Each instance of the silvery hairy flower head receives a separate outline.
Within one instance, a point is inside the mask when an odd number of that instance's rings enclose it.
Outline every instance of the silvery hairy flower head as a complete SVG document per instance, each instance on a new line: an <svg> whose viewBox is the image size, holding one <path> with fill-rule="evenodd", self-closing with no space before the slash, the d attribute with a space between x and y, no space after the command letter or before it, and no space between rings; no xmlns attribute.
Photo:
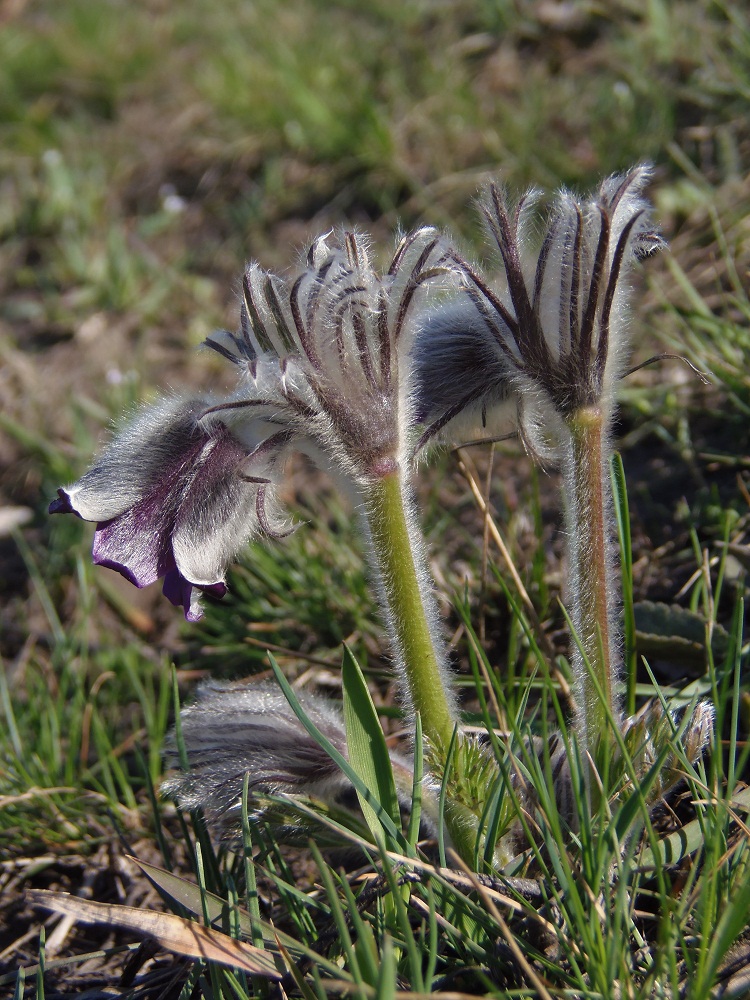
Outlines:
<svg viewBox="0 0 750 1000"><path fill-rule="evenodd" d="M540 426L553 435L558 422L589 406L611 411L615 381L622 375L628 338L627 275L634 261L659 249L663 243L651 224L649 205L641 194L649 178L649 168L643 165L604 181L594 196L583 200L564 190L557 194L543 224L542 239L536 239L541 194L533 190L513 203L501 186L491 185L479 203L489 235L499 251L501 271L497 285L488 281L471 265L455 256L464 277L463 295L427 316L415 346L417 416L428 426L420 443L425 443L459 414L483 415L508 399L517 406L521 432L533 451L541 444Z"/></svg>
<svg viewBox="0 0 750 1000"><path fill-rule="evenodd" d="M201 617L200 594L224 595L226 567L253 535L278 536L282 531L273 501L288 452L302 450L355 491L398 467L408 452L409 402L405 379L415 328L414 312L431 281L447 273L444 245L433 230L423 229L403 238L385 275L375 273L363 239L348 232L330 246L326 238L315 240L299 273L288 281L250 264L244 276L240 332L215 334L206 344L234 363L240 373L239 388L229 399L175 397L144 409L118 435L78 482L60 491L49 509L53 513L71 512L97 523L93 552L94 562L117 570L139 588L163 577L165 594L174 604L182 604L189 621Z"/></svg>
<svg viewBox="0 0 750 1000"><path fill-rule="evenodd" d="M272 682L243 681L231 683L210 681L200 685L195 703L181 710L180 730L189 770L179 770L162 785L164 792L186 810L202 809L220 834L231 839L240 830L244 782L247 777L250 814L265 815L262 796L312 797L328 805L356 809L356 792L344 773L301 723L277 685ZM344 757L348 758L344 721L337 706L325 698L301 689L296 695L306 716ZM403 805L410 803L413 778L411 759L391 754L398 789L403 792ZM180 757L174 732L167 741L166 766L179 769Z"/></svg>
<svg viewBox="0 0 750 1000"><path fill-rule="evenodd" d="M304 267L296 277L285 280L252 264L245 271L240 332L220 332L206 343L236 364L241 373L240 397L226 408L253 408L274 426L284 429L301 449L337 474L360 486L388 474L407 462L410 430L409 357L416 330L416 316L430 286L451 272L445 244L434 230L425 228L403 238L387 270L381 275L373 269L365 239L348 231L330 248L327 236L313 242Z"/></svg>
<svg viewBox="0 0 750 1000"><path fill-rule="evenodd" d="M190 770L178 772L163 785L164 791L186 810L203 809L220 829L229 830L240 825L244 781L247 774L249 798L262 794L307 795L331 802L344 795L351 787L336 763L312 738L295 715L279 687L273 683L225 683L209 682L201 685L196 702L181 711L181 730ZM344 756L347 752L343 720L335 707L323 698L301 691L298 698L307 716ZM178 767L179 756L173 735L167 745L167 766Z"/></svg>

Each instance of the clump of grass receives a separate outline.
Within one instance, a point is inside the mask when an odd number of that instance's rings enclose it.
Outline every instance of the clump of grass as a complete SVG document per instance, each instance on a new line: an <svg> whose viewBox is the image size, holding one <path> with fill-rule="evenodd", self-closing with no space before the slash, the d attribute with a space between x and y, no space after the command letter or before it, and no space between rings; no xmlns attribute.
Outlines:
<svg viewBox="0 0 750 1000"><path fill-rule="evenodd" d="M500 764L513 764L538 793L532 810L515 805L531 846L518 857L513 873L477 877L450 854L434 867L435 842L413 839L417 829L412 823L405 842L376 823L369 834L342 813L325 815L312 803L281 797L271 801L277 810L311 833L312 886L291 868L274 826L250 813L245 788L240 851L227 853L213 849L198 815L184 829L195 865L188 880L154 865L140 865L170 908L262 949L287 988L322 997L340 989L427 992L461 989L465 994L498 995L511 988L523 996L552 996L562 990L608 995L614 981L635 997L666 991L698 1000L718 984L731 993L741 988L743 959L728 954L745 925L750 889L746 844L736 813L747 806L747 796L733 785L743 760L734 741L726 759L716 743L707 763L692 766L683 749L684 732L677 727L664 749L679 759L694 817L670 836L667 811L649 809L643 793L653 774L644 779L625 767L634 790L627 798L603 795L594 815L585 802L586 770L573 744L570 750L572 800L565 814L549 790L554 761L546 713L537 711L535 719L509 713L510 727L501 744L488 729ZM220 995L249 995L264 982L210 961L182 971L183 982L194 984L205 978ZM737 616L733 650L726 663L708 666L712 685L738 684L741 616ZM349 859L345 868L320 852L315 841L338 847ZM259 903L259 886L272 887L273 904ZM370 803L387 814L387 805L370 786ZM737 722L719 713L718 727ZM65 900L44 900L65 912Z"/></svg>

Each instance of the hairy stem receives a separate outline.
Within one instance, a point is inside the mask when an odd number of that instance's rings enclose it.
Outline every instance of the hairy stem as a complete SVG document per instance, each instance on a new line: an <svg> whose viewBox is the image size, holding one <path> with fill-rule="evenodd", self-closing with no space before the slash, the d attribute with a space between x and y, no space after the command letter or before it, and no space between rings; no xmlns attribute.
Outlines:
<svg viewBox="0 0 750 1000"><path fill-rule="evenodd" d="M427 743L427 757L435 781L446 781L446 798L443 819L453 847L466 863L473 866L477 849L481 858L486 850L479 833L480 820L499 777L498 768L457 729L459 719L442 644L436 634L438 625L431 583L424 561L421 538L410 513L409 483L399 470L384 476L368 489L364 506L388 621L404 683L412 709L420 714L423 733ZM494 863L502 867L512 857L507 820L495 831L498 838L491 851Z"/></svg>
<svg viewBox="0 0 750 1000"><path fill-rule="evenodd" d="M400 472L396 471L383 477L368 491L366 510L370 535L390 627L409 700L414 711L419 712L434 776L439 780L445 772L450 747L458 721L458 715L443 654L434 636L437 625L429 577L423 563L421 539L411 519L409 508L408 484ZM468 790L464 764L465 749L463 736L457 732L448 779L444 821L454 848L467 864L473 865L478 826L483 804L475 801L474 794ZM473 809L461 805L467 794Z"/></svg>
<svg viewBox="0 0 750 1000"><path fill-rule="evenodd" d="M620 707L616 689L618 652L615 637L615 578L614 553L611 536L611 490L608 472L608 422L600 407L591 407L577 410L567 421L569 439L565 464L566 507L569 568L569 600L572 624L580 647L573 651L574 696L578 709L578 727L581 749L595 755L609 729L608 716L620 719Z"/></svg>
<svg viewBox="0 0 750 1000"><path fill-rule="evenodd" d="M427 604L431 600L426 571L421 568L421 547L407 512L405 493L406 485L397 470L381 478L368 490L366 506L368 526L386 605L386 610L413 710L420 712L424 734L432 745L447 750L458 718L452 695L447 687L445 674L433 641L434 615Z"/></svg>

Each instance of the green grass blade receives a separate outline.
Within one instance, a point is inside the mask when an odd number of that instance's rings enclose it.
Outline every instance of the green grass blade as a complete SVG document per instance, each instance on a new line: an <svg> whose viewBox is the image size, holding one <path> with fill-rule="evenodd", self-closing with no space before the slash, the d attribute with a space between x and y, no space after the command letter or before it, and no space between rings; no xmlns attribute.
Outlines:
<svg viewBox="0 0 750 1000"><path fill-rule="evenodd" d="M620 552L622 591L623 636L624 642L623 656L626 684L625 709L628 715L634 715L636 708L637 655L636 642L636 631L633 596L632 551L629 511L625 474L621 455L616 452L612 455L610 469L613 492L613 503L618 532Z"/></svg>
<svg viewBox="0 0 750 1000"><path fill-rule="evenodd" d="M400 812L389 752L380 722L362 671L349 648L345 646L342 667L343 705L349 760L351 766L365 785L376 797L380 805L397 827L400 823ZM356 791L366 821L376 840L388 833L379 819L379 812L371 807L369 798Z"/></svg>
<svg viewBox="0 0 750 1000"><path fill-rule="evenodd" d="M706 960L695 982L690 984L692 995L698 998L708 994L708 990L714 985L716 975L725 956L736 939L746 928L750 909L750 864L745 850L745 856L740 877L735 880L728 902L718 924L712 934Z"/></svg>
<svg viewBox="0 0 750 1000"><path fill-rule="evenodd" d="M415 721L413 771L412 798L406 837L410 855L414 851L419 837L422 809L422 797L424 773L424 752L421 719L420 715L416 712Z"/></svg>
<svg viewBox="0 0 750 1000"><path fill-rule="evenodd" d="M353 785L358 795L364 797L377 816L380 823L394 842L405 846L403 835L372 792L345 758L308 718L287 679L273 656L269 652L268 657L277 680L294 713L307 731L318 744L340 768Z"/></svg>

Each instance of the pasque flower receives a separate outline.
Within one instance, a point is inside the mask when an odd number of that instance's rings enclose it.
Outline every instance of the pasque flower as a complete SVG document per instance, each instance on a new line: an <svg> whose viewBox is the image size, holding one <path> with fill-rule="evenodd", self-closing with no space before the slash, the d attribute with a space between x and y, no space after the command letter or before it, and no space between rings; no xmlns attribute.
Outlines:
<svg viewBox="0 0 750 1000"><path fill-rule="evenodd" d="M314 242L298 275L287 281L252 264L245 270L240 331L218 333L206 343L235 364L241 376L237 394L225 400L174 397L143 410L115 439L78 483L61 490L49 510L54 513L71 512L97 523L93 552L94 562L116 569L139 588L164 577L164 592L174 603L183 604L188 619L200 617L200 593L224 594L226 566L252 535L280 533L272 501L287 453L294 447L307 453L356 493L361 486L398 468L408 449L408 400L404 375L414 329L413 308L430 279L445 273L444 247L434 230L423 229L403 239L386 274L379 277L372 268L364 239L348 232L331 247L326 237Z"/></svg>
<svg viewBox="0 0 750 1000"><path fill-rule="evenodd" d="M432 229L421 229L403 238L384 274L373 270L365 239L351 233L315 240L300 270L286 280L251 263L244 274L239 332L219 332L206 344L234 364L240 378L235 395L223 401L177 401L145 412L117 438L80 482L62 492L52 508L98 521L94 558L121 571L140 587L163 575L168 596L183 598L189 617L197 617L199 591L223 592L225 568L249 535L279 530L267 513L287 454L293 448L309 455L352 495L364 527L406 710L419 714L431 761L437 770L446 766L458 719L445 648L414 510L411 488L412 431L411 354L420 315L432 290L457 281L458 272L447 243ZM446 820L449 833L465 857L473 856L481 804L474 810L449 810ZM456 771L462 771L464 740L456 744Z"/></svg>
<svg viewBox="0 0 750 1000"><path fill-rule="evenodd" d="M181 711L181 740L189 762L188 770L177 770L161 787L186 810L202 809L224 837L236 837L241 829L243 790L247 779L250 812L273 821L273 810L263 800L264 796L312 797L328 805L356 809L356 793L349 780L299 720L277 684L252 680L241 682L204 682L198 689L196 702ZM344 721L338 707L321 696L300 689L296 696L308 719L344 758L348 759ZM399 797L407 807L410 803L413 780L412 761L397 754L390 755ZM181 759L174 733L167 742L166 765L177 769Z"/></svg>
<svg viewBox="0 0 750 1000"><path fill-rule="evenodd" d="M204 399L169 398L140 412L75 485L58 491L58 498L49 506L52 513L72 512L85 519L98 522L93 545L93 562L115 569L140 588L164 577L164 593L174 604L182 604L189 621L200 617L200 592L224 596L224 568L251 532L271 529L265 507L266 476L257 473L271 471L267 456L257 455L258 449L234 436L227 425L211 414L212 403Z"/></svg>
<svg viewBox="0 0 750 1000"><path fill-rule="evenodd" d="M649 206L641 193L649 177L648 167L642 166L604 181L595 196L583 200L564 190L555 197L539 240L535 240L540 194L532 191L513 204L500 186L492 185L479 203L486 227L499 252L501 272L496 286L456 253L453 257L465 280L462 296L427 317L415 344L416 412L426 426L418 446L423 446L460 415L492 419L503 404L512 403L520 434L531 453L559 461L563 474L569 569L567 598L574 632L573 662L579 738L584 749L593 752L608 727L608 718L622 719L617 686L620 651L617 637L613 531L608 461L615 386L625 367L628 335L628 273L634 261L663 246L651 223Z"/></svg>
<svg viewBox="0 0 750 1000"><path fill-rule="evenodd" d="M459 415L490 415L497 405L510 399L518 409L518 425L532 451L555 443L556 429L573 413L592 406L613 409L613 388L625 365L628 339L628 272L635 260L649 255L664 245L650 219L650 207L641 194L650 172L644 165L605 180L594 197L581 200L568 191L559 192L544 223L541 241L535 238L542 192L532 190L513 203L503 188L492 184L478 203L489 235L498 248L502 270L496 285L486 279L477 268L455 254L455 259L464 277L464 295L426 316L415 347L416 410L425 427L422 445Z"/></svg>
<svg viewBox="0 0 750 1000"><path fill-rule="evenodd" d="M310 736L296 717L279 686L267 683L248 683L232 684L208 682L200 686L196 703L182 710L180 727L190 766L189 770L176 773L163 787L165 792L178 800L182 808L192 810L202 808L220 828L229 830L240 826L243 786L247 774L249 795L254 797L261 793L314 796L325 801L334 801L351 789L348 781L331 758ZM346 740L343 721L338 711L325 699L300 691L300 701L308 717L342 754L346 756ZM167 766L179 765L179 754L173 737L167 747Z"/></svg>

